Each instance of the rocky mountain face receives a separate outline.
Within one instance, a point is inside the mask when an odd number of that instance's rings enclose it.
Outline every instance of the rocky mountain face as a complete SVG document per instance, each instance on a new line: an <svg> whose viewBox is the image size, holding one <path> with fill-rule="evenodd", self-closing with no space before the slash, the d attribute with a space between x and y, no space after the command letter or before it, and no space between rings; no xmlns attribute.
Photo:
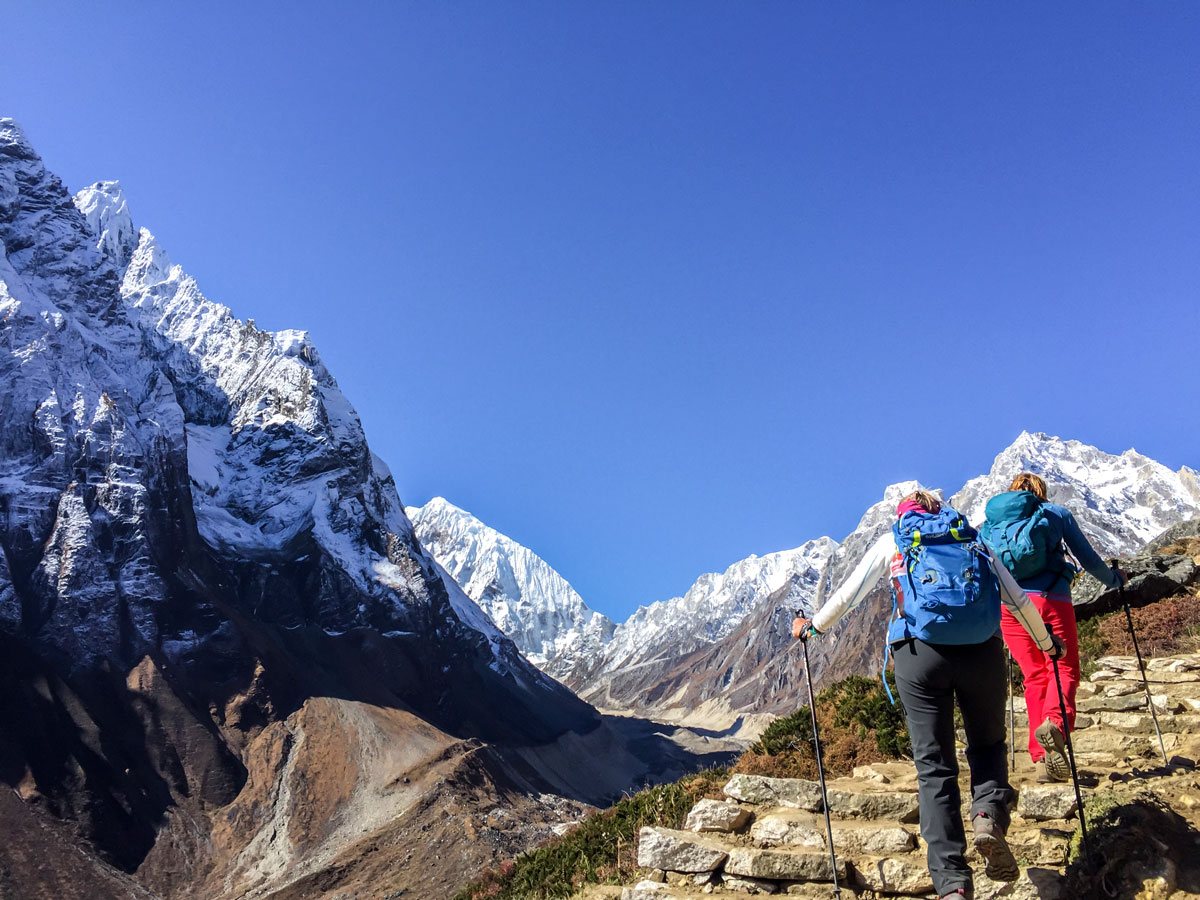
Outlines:
<svg viewBox="0 0 1200 900"><path fill-rule="evenodd" d="M687 595L639 609L628 621L615 626L612 639L597 650L582 647L580 659L559 663L568 673L563 680L584 698L603 708L640 710L698 726L754 728L761 715L792 709L805 688L796 646L790 636L790 622L795 608L811 613L850 572L869 546L892 525L897 500L921 485L914 481L888 486L882 499L865 512L857 528L839 543L822 537L794 550L743 560L722 574L703 575ZM990 472L969 481L949 502L979 525L987 498L1007 489L1014 474L1032 470L1047 480L1051 500L1073 510L1085 534L1102 555L1129 555L1171 525L1194 517L1200 509L1200 480L1188 466L1176 472L1132 450L1115 456L1078 442L1024 432L993 461ZM851 674L877 673L882 665L884 620L891 608L890 590L882 582L861 607L809 649L816 676L835 679Z"/></svg>
<svg viewBox="0 0 1200 900"><path fill-rule="evenodd" d="M469 870L517 849L571 813L552 794L598 799L622 789L648 768L590 706L529 664L418 542L387 468L369 449L357 416L303 332L262 332L207 298L146 229L135 229L119 184L101 181L72 198L11 120L0 118L0 672L0 776L23 802L7 821L0 869L27 872L33 858L45 873L21 897L74 896L54 890L57 868L86 857L91 896L186 898L316 897L380 864L387 872L376 882L441 897ZM429 842L413 838L450 816L471 813L470 823ZM615 762L604 772L578 764L600 746Z"/></svg>
<svg viewBox="0 0 1200 900"><path fill-rule="evenodd" d="M614 623L608 618L589 609L571 585L539 556L440 497L420 507L409 507L406 511L422 544L490 618L500 630L512 640L529 661L560 680L569 676L576 661L593 656L613 637Z"/></svg>

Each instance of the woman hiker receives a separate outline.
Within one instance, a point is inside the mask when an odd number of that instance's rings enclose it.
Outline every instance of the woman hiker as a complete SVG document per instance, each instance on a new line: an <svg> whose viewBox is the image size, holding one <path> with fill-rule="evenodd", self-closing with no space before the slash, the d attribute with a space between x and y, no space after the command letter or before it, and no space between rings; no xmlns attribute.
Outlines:
<svg viewBox="0 0 1200 900"><path fill-rule="evenodd" d="M1084 536L1070 510L1047 502L1046 482L1039 476L1026 472L1015 477L1008 491L989 499L980 535L1030 598L1041 617L1065 643L1066 651L1059 666L1067 722L1062 720L1052 666L1014 616L1006 609L1002 614L1001 626L1005 642L1023 674L1029 726L1028 748L1040 782L1067 781L1070 777L1063 733L1073 729L1076 712L1076 692L1081 677L1076 623L1070 590L1077 570L1065 557L1063 542L1083 567L1101 583L1112 588L1127 580L1123 572L1108 568Z"/></svg>
<svg viewBox="0 0 1200 900"><path fill-rule="evenodd" d="M1027 631L1032 643L1046 653L1062 655L1062 644L1046 630L1033 605L963 517L926 491L916 491L899 502L895 526L875 542L847 580L810 620L799 616L793 623L793 636L802 640L828 631L840 617L860 603L890 568L894 598L894 615L888 627L888 645L895 658L895 676L905 710L918 779L921 833L928 847L927 860L935 889L942 900L972 898L974 881L967 861L955 744L954 701L959 703L967 738L966 758L971 772L973 842L986 863L986 875L994 880L1015 881L1020 871L1005 838L1015 794L1007 778L1005 711L1006 675L1003 644L998 633L1002 604Z"/></svg>

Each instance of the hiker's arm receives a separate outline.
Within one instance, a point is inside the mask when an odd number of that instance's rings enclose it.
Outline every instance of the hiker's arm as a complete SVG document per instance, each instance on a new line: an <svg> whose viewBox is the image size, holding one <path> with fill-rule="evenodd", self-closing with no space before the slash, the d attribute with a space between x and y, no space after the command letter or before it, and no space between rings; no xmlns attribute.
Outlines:
<svg viewBox="0 0 1200 900"><path fill-rule="evenodd" d="M1108 587L1116 587L1119 578L1103 561L1083 534L1071 512L1063 507L1061 516L1064 540L1071 552L1088 573Z"/></svg>
<svg viewBox="0 0 1200 900"><path fill-rule="evenodd" d="M842 616L861 603L886 573L890 557L895 551L894 540L890 531L884 533L872 546L848 578L813 617L812 623L818 632L824 633Z"/></svg>
<svg viewBox="0 0 1200 900"><path fill-rule="evenodd" d="M1053 642L1037 609L1032 603L1027 595L1019 586L1005 566L999 562L989 548L988 554L991 566L999 582L1001 601L1034 640L1042 651L1049 653L1053 648Z"/></svg>

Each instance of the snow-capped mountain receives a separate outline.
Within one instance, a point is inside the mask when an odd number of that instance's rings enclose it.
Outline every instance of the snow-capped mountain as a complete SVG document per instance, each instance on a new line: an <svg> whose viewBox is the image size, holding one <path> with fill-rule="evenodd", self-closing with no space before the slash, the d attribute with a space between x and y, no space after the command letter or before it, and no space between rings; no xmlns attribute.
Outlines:
<svg viewBox="0 0 1200 900"><path fill-rule="evenodd" d="M866 511L855 529L834 547L821 570L818 589L799 596L788 587L767 595L719 639L705 644L704 635L716 628L701 615L678 620L691 630L672 639L683 648L675 654L660 640L656 627L638 627L642 609L615 634L631 646L648 649L625 658L637 661L654 658L654 664L629 667L608 650L599 661L577 667L589 680L567 682L585 698L601 706L617 708L654 708L655 714L685 718L704 708L711 724L727 724L748 713L784 711L796 704L800 690L790 634L791 611L799 607L810 613L851 571L868 547L893 524L897 501L922 485L912 480L887 487L881 500ZM949 501L973 522L980 523L987 498L1006 489L1017 473L1031 470L1047 479L1050 500L1072 509L1090 540L1102 554L1130 554L1171 525L1200 515L1200 485L1195 471L1185 466L1177 473L1131 450L1117 456L1080 443L1025 432L995 458L989 474L971 480ZM838 623L838 627L810 648L815 674L823 679L878 671L882 664L884 620L890 608L890 592L883 581L862 607Z"/></svg>
<svg viewBox="0 0 1200 900"><path fill-rule="evenodd" d="M1116 456L1076 441L1067 441L1041 433L1023 433L996 458L988 474L970 480L952 499L952 504L974 524L982 524L986 499L1007 490L1013 476L1026 470L1046 479L1048 500L1071 509L1086 536L1101 555L1121 555L1135 552L1170 526L1200 514L1200 481L1196 471L1186 466L1176 472L1132 449Z"/></svg>
<svg viewBox="0 0 1200 900"><path fill-rule="evenodd" d="M529 663L418 543L386 466L370 452L357 415L303 332L264 332L207 299L148 231L136 229L118 183L101 181L72 198L11 120L0 118L0 651L6 681L0 728L14 788L28 805L31 836L42 814L63 817L83 847L176 898L261 896L324 865L362 838L361 822L346 806L362 800L373 827L392 827L419 798L406 773L469 766L472 790L499 777L510 797L518 783L532 796L555 786L524 762L507 763L489 747L548 754L564 734L577 741L602 730L596 712Z"/></svg>
<svg viewBox="0 0 1200 900"><path fill-rule="evenodd" d="M608 642L570 642L557 659L564 682L599 707L653 709L656 714L688 714L703 706L715 720L735 718L739 712L763 711L762 680L767 677L784 706L793 700L782 687L792 682L788 659L790 613L796 608L811 613L853 568L869 546L893 523L897 501L922 485L911 481L890 485L840 543L824 536L791 550L740 560L723 573L702 575L685 595L640 608L626 621L616 626ZM1043 434L1023 433L995 458L988 474L970 480L949 502L978 525L987 499L1004 490L1020 471L1035 471L1048 481L1050 500L1072 509L1090 541L1104 555L1130 554L1171 525L1200 514L1200 480L1188 466L1176 472L1132 450L1118 455ZM814 669L839 676L869 669L882 642L873 626L890 599L883 584L867 605L881 608L846 620L813 650ZM431 552L452 571L464 563L445 558L437 541L430 543ZM538 602L529 586L522 596L529 608L543 609L555 601ZM489 576L467 590L478 601Z"/></svg>
<svg viewBox="0 0 1200 900"><path fill-rule="evenodd" d="M419 541L501 630L512 639L529 660L558 679L566 678L574 661L594 655L612 637L614 625L610 619L589 609L574 588L556 571L532 551L480 522L476 517L439 497L422 506L405 509L415 528Z"/></svg>

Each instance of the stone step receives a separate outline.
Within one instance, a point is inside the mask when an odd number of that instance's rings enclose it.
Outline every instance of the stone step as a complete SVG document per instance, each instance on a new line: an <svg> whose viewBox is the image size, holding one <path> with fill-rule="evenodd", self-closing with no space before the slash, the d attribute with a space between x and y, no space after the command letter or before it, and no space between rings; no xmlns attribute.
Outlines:
<svg viewBox="0 0 1200 900"><path fill-rule="evenodd" d="M901 822L916 822L918 818L918 803L916 790L846 790L839 786L845 780L832 780L827 784L830 815L840 818L889 819ZM742 802L760 805L790 807L815 812L823 812L822 796L819 783L800 779L788 779L742 774L735 774L724 788L725 795Z"/></svg>
<svg viewBox="0 0 1200 900"><path fill-rule="evenodd" d="M831 861L828 853L823 851L740 847L731 850L724 866L724 874L757 879L794 882L829 882L833 880ZM838 857L838 877L843 880L846 875L846 861Z"/></svg>
<svg viewBox="0 0 1200 900"><path fill-rule="evenodd" d="M682 873L705 873L715 871L727 860L731 847L717 837L655 826L648 826L640 829L638 838L637 861L639 867Z"/></svg>
<svg viewBox="0 0 1200 900"><path fill-rule="evenodd" d="M853 863L851 877L855 883L874 891L892 894L923 895L933 892L933 885L926 862L923 857L904 858L887 857L858 859Z"/></svg>
<svg viewBox="0 0 1200 900"><path fill-rule="evenodd" d="M764 847L797 846L827 850L827 838L823 816L797 810L779 809L757 813L750 831L751 840ZM917 849L918 840L916 832L895 824L882 824L875 822L839 823L833 826L833 841L836 852L847 856L905 854Z"/></svg>

